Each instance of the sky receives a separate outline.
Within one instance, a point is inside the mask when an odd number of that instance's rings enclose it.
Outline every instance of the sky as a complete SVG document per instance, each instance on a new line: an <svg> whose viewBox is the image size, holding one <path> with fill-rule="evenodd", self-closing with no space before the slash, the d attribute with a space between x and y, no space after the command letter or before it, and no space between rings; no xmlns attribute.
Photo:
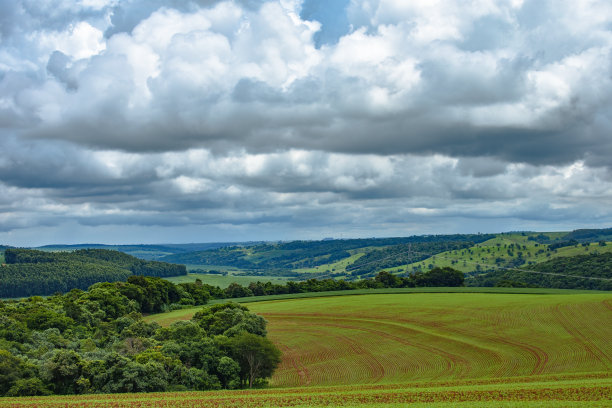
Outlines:
<svg viewBox="0 0 612 408"><path fill-rule="evenodd" d="M302 0L72 0L0 0L0 244L31 246L55 243L169 243L376 237L528 230L548 231L612 227L612 3L608 0Z"/></svg>

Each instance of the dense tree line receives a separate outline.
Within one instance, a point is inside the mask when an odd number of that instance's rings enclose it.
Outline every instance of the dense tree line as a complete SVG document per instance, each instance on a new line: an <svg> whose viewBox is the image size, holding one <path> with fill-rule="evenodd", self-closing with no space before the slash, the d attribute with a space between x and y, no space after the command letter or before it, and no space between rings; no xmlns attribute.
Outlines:
<svg viewBox="0 0 612 408"><path fill-rule="evenodd" d="M146 260L158 260L162 257L170 254L183 253L195 251L200 251L230 246L236 244L218 242L220 243L201 243L179 244L166 244L162 245L146 244L124 245L88 244L56 245L47 245L34 248L33 249L48 251L73 251L83 249L100 249L120 251L137 257ZM242 245L254 245L255 243L245 243Z"/></svg>
<svg viewBox="0 0 612 408"><path fill-rule="evenodd" d="M211 296L202 286L195 283L176 285L159 278L131 276L127 282L97 283L87 291L75 289L64 295L55 295L48 298L34 297L19 301L0 302L0 394L9 396L109 392L144 392L174 390L199 390L253 386L269 377L280 361L280 352L266 337L266 320L249 312L245 306L234 304L219 304L198 312L191 321L181 321L164 328L154 323L143 322L141 312L165 310L176 302L183 304L201 304Z"/></svg>
<svg viewBox="0 0 612 408"><path fill-rule="evenodd" d="M522 271L518 269L489 271L485 273L470 277L466 281L467 286L507 286L511 284L515 286L532 286L552 288L573 289L608 290L612 290L612 253L605 253L601 254L594 254L555 258L545 262L522 268L530 271Z"/></svg>
<svg viewBox="0 0 612 408"><path fill-rule="evenodd" d="M553 250L565 247L574 246L578 245L580 243L576 240L572 239L573 240L565 240L558 242L553 243L548 246L548 249L552 251Z"/></svg>
<svg viewBox="0 0 612 408"><path fill-rule="evenodd" d="M562 238L567 241L571 240L575 240L581 242L589 242L608 241L612 240L612 228L607 228L603 229L582 229L574 230Z"/></svg>
<svg viewBox="0 0 612 408"><path fill-rule="evenodd" d="M24 297L34 295L48 295L57 292L67 292L74 288L84 289L97 282L126 280L132 273L128 270L108 265L75 261L73 262L49 263L42 264L38 263L11 264L0 267L0 296L5 298Z"/></svg>
<svg viewBox="0 0 612 408"><path fill-rule="evenodd" d="M242 286L236 283L230 284L223 292L223 297L234 298L253 296L261 296L283 294L347 290L385 288L418 287L452 287L464 285L464 273L448 267L436 268L426 272L419 272L404 276L396 275L381 270L374 278L351 281L332 279L311 279L299 282L290 281L285 284L274 284L270 282L253 282L246 286Z"/></svg>
<svg viewBox="0 0 612 408"><path fill-rule="evenodd" d="M85 289L97 282L110 282L126 280L130 275L141 275L163 277L183 275L187 273L185 266L155 261L145 261L118 251L98 249L85 249L72 252L49 252L25 249L7 248L5 252L5 265L0 266L0 297L22 297L34 295L48 295L57 292L66 292L74 288Z"/></svg>

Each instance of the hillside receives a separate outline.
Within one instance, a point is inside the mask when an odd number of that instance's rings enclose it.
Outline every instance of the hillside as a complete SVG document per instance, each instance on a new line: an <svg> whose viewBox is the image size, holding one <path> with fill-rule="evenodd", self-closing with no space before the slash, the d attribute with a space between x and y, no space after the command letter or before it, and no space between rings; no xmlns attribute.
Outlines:
<svg viewBox="0 0 612 408"><path fill-rule="evenodd" d="M162 258L168 261L187 264L189 269L202 273L208 270L226 275L228 280L248 277L264 280L280 277L295 280L330 278L351 280L372 277L383 270L400 275L405 275L427 271L437 267L449 267L464 272L470 277L467 284L492 286L503 279L492 278L515 268L532 269L536 265L558 258L612 253L612 245L600 239L609 233L610 229L597 230L578 230L570 232L520 232L496 234L456 235L443 235L385 239L311 241L295 241L287 243L269 243L247 247L237 246L174 255ZM604 281L592 279L585 282L577 280L558 282L553 275L542 280L543 274L531 274L531 279L521 281L527 285L547 287L609 289ZM486 272L492 273L488 277L476 278ZM199 275L201 279L207 280L206 275Z"/></svg>
<svg viewBox="0 0 612 408"><path fill-rule="evenodd" d="M160 277L183 275L187 274L185 266L155 261L145 261L118 251L114 251L99 249L84 249L71 252L48 252L33 250L8 248L4 252L5 262L0 268L0 298L25 297L35 295L48 295L58 292L67 292L73 289L85 289L95 283L100 282L112 282L125 280L132 275L142 275Z"/></svg>
<svg viewBox="0 0 612 408"><path fill-rule="evenodd" d="M514 281L509 271L518 268L533 270L534 266L557 258L612 253L612 245L603 239L609 237L612 229L602 229L585 229L568 232L518 232L495 234L471 234L431 235L389 238L351 239L330 239L318 241L252 242L237 244L218 243L198 244L128 245L109 246L90 244L45 246L47 252L65 252L78 248L115 248L125 253L148 259L159 259L166 262L184 264L192 274L182 276L181 281L194 281L199 279L208 284L227 286L233 282L247 284L251 282L320 279L328 278L354 280L373 277L382 270L403 276L427 271L437 267L450 267L468 274L468 284L494 285L503 280ZM554 275L543 280L543 274L532 274L530 279L520 279L516 282L527 285L548 287L607 288L606 284L581 283L577 281L556 282ZM83 287L108 275L113 279L123 279L125 271L92 271L79 287ZM58 275L53 271L45 270L42 275ZM44 285L40 290L49 291ZM80 266L85 270L91 266ZM65 291L69 287L60 285ZM567 285L573 282L579 286Z"/></svg>
<svg viewBox="0 0 612 408"><path fill-rule="evenodd" d="M429 267L429 265L442 267L449 266L467 273L503 268L510 268L531 265L544 262L559 257L570 257L578 255L604 253L612 253L612 246L604 242L588 243L576 243L568 244L564 240L553 244L543 244L531 239L535 235L507 234L501 234L494 238L464 250L443 252L419 262L403 266L406 271L414 271Z"/></svg>
<svg viewBox="0 0 612 408"><path fill-rule="evenodd" d="M284 243L269 243L251 246L235 246L222 248L214 250L200 251L166 256L160 259L169 262L196 265L233 267L253 272L264 270L268 273L272 272L278 275L286 274L292 271L337 263L347 259L356 254L371 254L372 259L380 264L381 258L388 259L410 250L410 246L414 246L419 252L418 259L446 250L450 247L465 247L495 237L492 235L472 234L470 235L434 235L399 238L359 239L313 241L295 241ZM364 262L359 263L356 256L351 263L347 264L344 271L338 271L338 274L344 274L348 271L354 272L364 267ZM372 274L373 270L371 267L362 273L358 272L354 275ZM377 253L381 248L392 252Z"/></svg>
<svg viewBox="0 0 612 408"><path fill-rule="evenodd" d="M505 269L489 272L469 277L466 282L467 285L474 286L517 285L547 287L551 288L578 289L612 290L612 253L580 255L569 257L560 257L535 265L531 265L527 268ZM523 271L520 269L528 269Z"/></svg>

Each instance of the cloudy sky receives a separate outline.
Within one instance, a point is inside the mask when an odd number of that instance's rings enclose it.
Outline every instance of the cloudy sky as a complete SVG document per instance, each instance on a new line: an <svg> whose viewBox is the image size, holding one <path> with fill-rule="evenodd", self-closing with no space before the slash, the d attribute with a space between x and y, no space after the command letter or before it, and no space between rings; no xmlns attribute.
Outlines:
<svg viewBox="0 0 612 408"><path fill-rule="evenodd" d="M149 243L304 239L522 230L548 231L612 226L612 3L608 0L269 0L0 0L0 244L27 246L51 243Z"/></svg>

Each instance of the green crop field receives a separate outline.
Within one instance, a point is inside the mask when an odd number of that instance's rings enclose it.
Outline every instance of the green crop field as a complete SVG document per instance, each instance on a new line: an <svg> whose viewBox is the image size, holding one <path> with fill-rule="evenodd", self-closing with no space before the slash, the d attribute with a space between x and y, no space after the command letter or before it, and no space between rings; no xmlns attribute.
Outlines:
<svg viewBox="0 0 612 408"><path fill-rule="evenodd" d="M267 318L269 336L283 352L283 361L271 380L271 389L249 391L198 392L50 397L0 400L0 407L98 407L111 405L118 407L283 407L287 406L306 407L339 406L360 407L610 407L612 403L612 294L603 292L590 293L558 290L522 290L526 293L471 293L460 287L459 293L389 293L268 300L247 304L249 309ZM164 324L187 318L198 309L187 309L147 317Z"/></svg>
<svg viewBox="0 0 612 408"><path fill-rule="evenodd" d="M461 294L419 293L315 298L253 303L249 308L269 320L269 336L285 353L283 364L272 379L272 384L278 386L358 384L369 383L395 383L420 380L442 380L492 378L611 371L612 364L612 294L592 294L550 295L465 293Z"/></svg>

